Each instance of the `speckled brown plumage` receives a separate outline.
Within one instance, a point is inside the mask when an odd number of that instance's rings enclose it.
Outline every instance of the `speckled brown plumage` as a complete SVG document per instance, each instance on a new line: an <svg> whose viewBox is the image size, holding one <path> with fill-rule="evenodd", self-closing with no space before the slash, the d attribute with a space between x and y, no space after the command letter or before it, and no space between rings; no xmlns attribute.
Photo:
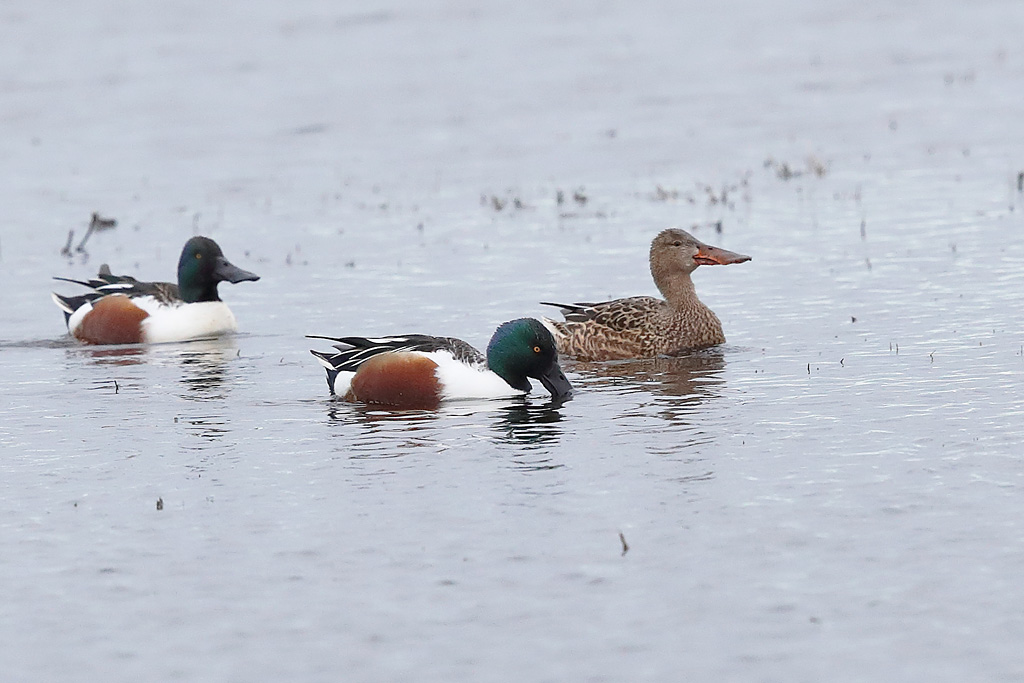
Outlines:
<svg viewBox="0 0 1024 683"><path fill-rule="evenodd" d="M715 314L698 299L690 275L699 265L740 263L751 259L747 256L704 244L682 229L672 228L660 232L651 243L650 266L655 283L665 299L644 296L619 299L598 303L552 304L564 310L565 322L544 320L556 339L559 353L585 360L611 360L652 357L675 354L685 350L709 347L726 342L721 323Z"/></svg>

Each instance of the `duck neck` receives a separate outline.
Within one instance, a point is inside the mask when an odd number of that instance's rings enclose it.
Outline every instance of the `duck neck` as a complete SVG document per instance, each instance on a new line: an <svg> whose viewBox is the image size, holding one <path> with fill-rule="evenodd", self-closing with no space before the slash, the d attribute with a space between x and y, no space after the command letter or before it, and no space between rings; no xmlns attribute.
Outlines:
<svg viewBox="0 0 1024 683"><path fill-rule="evenodd" d="M217 282L213 282L205 286L187 283L179 281L179 294L184 302L190 303L216 301L220 301L217 284Z"/></svg>
<svg viewBox="0 0 1024 683"><path fill-rule="evenodd" d="M703 307L696 294L695 288L689 272L679 270L666 274L652 273L657 287L671 307L677 309L683 309Z"/></svg>
<svg viewBox="0 0 1024 683"><path fill-rule="evenodd" d="M500 377L515 390L530 392L531 387L530 383L526 375L516 371L510 367L505 358L497 354L488 353L487 364L489 369Z"/></svg>

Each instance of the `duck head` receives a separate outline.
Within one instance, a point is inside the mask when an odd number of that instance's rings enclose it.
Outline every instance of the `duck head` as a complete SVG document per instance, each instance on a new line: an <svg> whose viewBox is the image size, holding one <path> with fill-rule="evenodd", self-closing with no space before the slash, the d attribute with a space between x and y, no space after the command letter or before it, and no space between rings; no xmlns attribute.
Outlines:
<svg viewBox="0 0 1024 683"><path fill-rule="evenodd" d="M504 323L498 327L487 347L487 366L515 389L528 392L532 388L528 378L538 379L554 398L566 398L572 395L572 388L558 364L556 344L551 334L537 319L523 318Z"/></svg>
<svg viewBox="0 0 1024 683"><path fill-rule="evenodd" d="M234 283L260 280L258 275L234 266L225 258L219 245L210 238L198 236L188 240L183 249L178 266L178 284L181 297L187 303L211 301L220 301L217 286L222 280Z"/></svg>
<svg viewBox="0 0 1024 683"><path fill-rule="evenodd" d="M655 237L651 244L650 257L651 270L657 282L659 276L681 271L688 274L701 265L725 265L745 262L751 260L751 257L706 244L702 242L684 230L677 228L665 229Z"/></svg>

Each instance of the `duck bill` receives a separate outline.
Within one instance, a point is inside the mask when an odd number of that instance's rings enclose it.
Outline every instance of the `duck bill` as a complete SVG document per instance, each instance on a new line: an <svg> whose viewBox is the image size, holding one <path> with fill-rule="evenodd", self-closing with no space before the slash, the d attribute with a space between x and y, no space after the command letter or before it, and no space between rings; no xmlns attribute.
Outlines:
<svg viewBox="0 0 1024 683"><path fill-rule="evenodd" d="M572 395L573 389L557 362L551 365L549 369L537 378L541 383L549 392L554 399L566 398Z"/></svg>
<svg viewBox="0 0 1024 683"><path fill-rule="evenodd" d="M699 265L726 265L740 263L751 260L750 256L741 254L701 243L698 253L693 257L695 262Z"/></svg>
<svg viewBox="0 0 1024 683"><path fill-rule="evenodd" d="M256 281L260 279L258 275L235 266L222 257L218 259L214 274L219 281L227 281L232 283L236 283L244 281Z"/></svg>

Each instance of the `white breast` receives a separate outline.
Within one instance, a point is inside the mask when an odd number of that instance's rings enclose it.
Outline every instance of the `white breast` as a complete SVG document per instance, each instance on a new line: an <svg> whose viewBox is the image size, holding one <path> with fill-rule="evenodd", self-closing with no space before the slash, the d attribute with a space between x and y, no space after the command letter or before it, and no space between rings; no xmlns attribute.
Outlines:
<svg viewBox="0 0 1024 683"><path fill-rule="evenodd" d="M450 353L443 351L426 353L438 366L436 372L442 386L444 399L477 399L502 398L522 395L524 392L515 389L493 372L483 367L469 366L454 359Z"/></svg>
<svg viewBox="0 0 1024 683"><path fill-rule="evenodd" d="M237 325L234 315L223 301L190 303L173 306L162 305L154 308L146 301L147 297L142 297L135 303L151 314L142 323L144 341L151 343L175 342L214 337L236 331Z"/></svg>

